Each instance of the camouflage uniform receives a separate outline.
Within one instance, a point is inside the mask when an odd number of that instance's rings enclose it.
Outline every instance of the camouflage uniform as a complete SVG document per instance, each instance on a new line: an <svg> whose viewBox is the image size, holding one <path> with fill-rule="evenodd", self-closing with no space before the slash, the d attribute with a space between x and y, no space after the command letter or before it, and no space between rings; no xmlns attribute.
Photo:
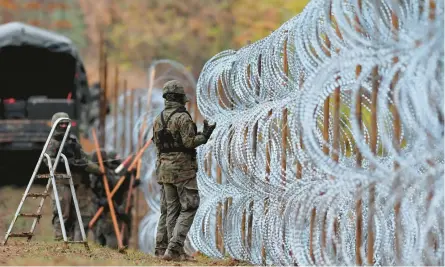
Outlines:
<svg viewBox="0 0 445 267"><path fill-rule="evenodd" d="M168 235L166 221L167 223L167 204L165 198L165 196L164 187L162 183L160 183L161 188L160 193L160 210L161 214L158 222L157 229L156 239L155 256L162 257L167 249L169 241L169 237Z"/></svg>
<svg viewBox="0 0 445 267"><path fill-rule="evenodd" d="M157 149L157 155L156 172L158 180L162 187L161 192L161 215L157 231L156 244L156 250L158 255L165 249L164 260L176 259L185 254L183 248L185 239L192 223L199 205L199 195L196 177L197 165L195 148L200 145L205 144L210 136L215 126L208 126L206 121L203 133L198 133L196 127L190 115L186 110L184 106L187 101L182 85L174 80L165 84L163 88L163 96L165 100L165 110L154 120L153 133L153 139Z"/></svg>
<svg viewBox="0 0 445 267"><path fill-rule="evenodd" d="M89 221L87 217L90 216L92 191L88 190L89 184L88 176L84 175L88 172L100 174L99 166L89 161L81 146L77 140L76 136L70 134L67 138L62 153L67 157L70 167L73 182L76 192L83 192L77 196L80 211L83 217L84 229L88 229L87 225ZM62 214L68 239L78 241L82 240L80 229L77 220L70 188L68 181L58 181L57 189L62 211ZM54 162L56 156L62 140L65 133L65 129L57 127L51 140L50 141L46 152ZM60 223L55 201L53 194L52 197L53 215L52 222L56 240L63 239L62 235ZM66 113L61 112L54 114L52 120L53 125L58 118L69 118ZM56 172L65 172L65 168L62 160L58 165Z"/></svg>
<svg viewBox="0 0 445 267"><path fill-rule="evenodd" d="M104 187L103 188L102 177L92 175L91 177L95 195L95 200L94 202L97 209L102 206L104 207L104 211L96 223L94 230L96 242L101 245L116 249L118 248L118 242L115 233L113 223L111 217ZM113 197L113 202L115 209L119 227L119 231L123 221L125 221L126 225L124 229L124 234L123 245L128 246L130 236L129 233L131 225L131 216L126 216L125 211L126 199L128 191L130 179L127 176L122 185ZM114 173L114 169L119 166L120 162L119 160L113 159L116 154L112 152L108 153L101 151L104 164L107 173L107 177L110 189L114 188L120 177ZM97 158L95 155L92 156Z"/></svg>

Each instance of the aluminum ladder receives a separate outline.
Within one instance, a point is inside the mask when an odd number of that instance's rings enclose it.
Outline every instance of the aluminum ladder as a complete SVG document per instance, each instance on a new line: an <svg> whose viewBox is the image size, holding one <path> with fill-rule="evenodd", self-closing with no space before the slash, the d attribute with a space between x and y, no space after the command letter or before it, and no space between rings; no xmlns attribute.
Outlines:
<svg viewBox="0 0 445 267"><path fill-rule="evenodd" d="M6 233L3 243L5 246L9 238L14 237L26 237L28 242L31 240L36 226L43 214L41 214L44 201L49 195L49 191L51 184L53 191L57 210L60 222L63 238L66 246L69 243L80 243L84 244L85 248L89 250L87 239L84 229L72 177L67 158L62 152L64 146L71 128L71 120L67 118L59 118L53 125L45 144L43 148L30 180L12 221ZM74 205L82 237L82 241L69 241L67 238L66 231L58 195L56 180L68 180L70 187ZM54 134L56 128L62 121L68 124L53 165L52 160L46 152L50 141ZM18 217L26 217L34 219L31 228L29 232L13 233L12 230ZM32 214L20 213L26 199L31 197L34 198L40 197L40 202L36 212ZM29 193L30 190L36 178L39 179L49 179L43 193ZM45 158L47 160L49 172L48 174L37 174L42 162ZM54 174L61 157L65 165L66 173L60 173Z"/></svg>

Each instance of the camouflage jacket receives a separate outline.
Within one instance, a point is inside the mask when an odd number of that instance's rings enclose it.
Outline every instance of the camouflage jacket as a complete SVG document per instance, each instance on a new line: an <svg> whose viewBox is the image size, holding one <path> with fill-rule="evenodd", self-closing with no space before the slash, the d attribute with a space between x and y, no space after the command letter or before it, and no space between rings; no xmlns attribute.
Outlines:
<svg viewBox="0 0 445 267"><path fill-rule="evenodd" d="M67 157L70 168L73 178L73 182L76 183L86 182L84 178L85 176L83 172L87 172L99 174L101 173L98 165L90 161L87 155L83 150L76 136L70 134L67 138L62 153ZM60 146L63 136L64 135L55 135L50 141L47 148L46 152L51 159L53 164ZM57 168L56 172L65 172L64 163L60 161Z"/></svg>
<svg viewBox="0 0 445 267"><path fill-rule="evenodd" d="M91 205L97 210L100 206L101 202L105 203L105 208L104 213L100 216L101 220L106 220L110 219L109 210L105 189L103 182L103 177L98 175L91 174L90 177L91 184L91 188L93 193L93 197ZM128 173L127 176L122 184L116 192L112 199L117 214L118 220L124 214L127 201L128 191L131 177ZM118 182L120 178L118 175L115 175L113 170L109 168L106 169L107 174L106 176L111 191L115 187ZM133 195L130 200L130 209L133 202ZM111 219L109 222L111 223Z"/></svg>
<svg viewBox="0 0 445 267"><path fill-rule="evenodd" d="M161 117L160 117L162 113L156 117L153 127L153 139L157 149L157 157L156 170L157 178L159 183L175 183L195 178L197 169L196 155L193 155L189 153L181 152L160 153L160 142L158 133L163 127ZM175 142L181 144L188 149L193 149L202 144L206 143L206 138L202 134L197 132L196 126L188 114L184 112L179 112L174 114L173 114L167 123L167 129L172 135ZM175 102L165 101L165 108L163 114L165 120L176 110L185 105Z"/></svg>

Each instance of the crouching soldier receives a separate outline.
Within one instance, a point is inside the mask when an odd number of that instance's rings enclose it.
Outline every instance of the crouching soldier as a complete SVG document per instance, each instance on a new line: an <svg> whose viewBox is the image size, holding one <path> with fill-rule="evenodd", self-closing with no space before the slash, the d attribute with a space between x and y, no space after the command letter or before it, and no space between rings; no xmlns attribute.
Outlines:
<svg viewBox="0 0 445 267"><path fill-rule="evenodd" d="M93 173L97 175L101 174L99 166L90 161L82 148L75 135L69 134L63 147L62 152L67 158L76 192L80 208L85 209L90 203L91 192L85 189L89 187L89 179L86 173ZM68 240L81 241L82 239L79 223L78 224L70 188L68 181L58 181L57 190L62 213L63 220L65 227ZM53 162L53 164L69 123L62 121L57 126L47 148L46 152ZM63 238L62 234L61 227L54 196L52 194L52 202L53 214L52 223L56 240L60 240ZM51 121L52 125L60 118L69 118L68 114L61 112L54 114ZM56 172L61 171L66 171L62 160L58 165ZM89 221L83 221L85 229Z"/></svg>
<svg viewBox="0 0 445 267"><path fill-rule="evenodd" d="M96 201L95 202L96 210L104 206L104 211L94 226L95 240L100 245L116 249L118 248L118 243L110 213L109 206L104 187L102 182L102 178L92 174L91 180L95 194ZM119 231L122 223L125 223L123 243L124 246L128 246L130 236L129 232L131 228L131 213L126 214L125 212L127 192L128 192L130 179L129 180L131 174L127 172L126 177L123 183L116 192L112 198L119 227ZM108 153L101 151L102 157L106 171L107 180L111 191L116 185L120 177L113 172L120 164L119 160L115 159L116 153L112 152ZM97 160L97 155L93 154L93 160Z"/></svg>
<svg viewBox="0 0 445 267"><path fill-rule="evenodd" d="M116 178L120 178L121 176L125 176L125 180L115 195L115 199L117 203L121 203L123 211L122 221L125 225L123 235L123 245L128 247L132 231L132 214L134 199L132 193L129 199L128 195L130 192L130 187L131 177L136 175L136 169L134 169L130 172L126 170L118 174L116 174ZM122 161L114 150L108 153L109 162L111 169L114 170L120 165L121 165ZM137 179L139 180L134 180L133 188L139 186L141 180ZM128 212L124 211L128 204Z"/></svg>

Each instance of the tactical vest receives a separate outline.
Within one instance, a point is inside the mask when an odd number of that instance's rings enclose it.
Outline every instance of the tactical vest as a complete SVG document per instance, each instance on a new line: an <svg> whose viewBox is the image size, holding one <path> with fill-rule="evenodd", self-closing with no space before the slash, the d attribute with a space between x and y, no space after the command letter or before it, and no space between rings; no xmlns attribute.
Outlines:
<svg viewBox="0 0 445 267"><path fill-rule="evenodd" d="M79 168L76 168L75 163L76 159L81 157L77 148L76 147L76 139L73 140L73 138L69 136L68 136L66 141L62 150L62 152L66 157L70 166L72 172L77 170ZM60 147L61 142L63 137L63 134L59 134L61 135L56 135L51 141L51 154L52 160L51 158L53 165L58 150ZM65 166L63 162L62 164L62 158L59 159L61 160L59 163L57 167L56 172L64 172L65 170Z"/></svg>
<svg viewBox="0 0 445 267"><path fill-rule="evenodd" d="M65 143L64 147L62 151L67 158L71 169L75 171L82 171L86 168L87 164L87 159L83 158L81 153L81 149L80 145L75 137L69 135Z"/></svg>
<svg viewBox="0 0 445 267"><path fill-rule="evenodd" d="M181 137L176 140L174 138L174 133L170 132L167 128L168 123L172 116L177 113L186 113L191 119L191 117L187 110L183 107L179 107L170 114L166 121L164 118L164 111L160 115L162 125L162 129L158 130L155 136L159 137L155 141L160 153L183 152L195 156L197 151L195 149L187 148L183 145ZM195 124L195 134L197 129Z"/></svg>

